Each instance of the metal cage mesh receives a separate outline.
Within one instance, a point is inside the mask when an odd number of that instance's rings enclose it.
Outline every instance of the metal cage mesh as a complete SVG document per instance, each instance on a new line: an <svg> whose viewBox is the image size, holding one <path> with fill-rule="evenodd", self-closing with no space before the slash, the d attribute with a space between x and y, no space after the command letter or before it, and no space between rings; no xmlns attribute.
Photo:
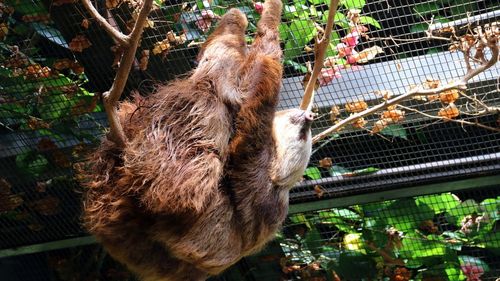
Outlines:
<svg viewBox="0 0 500 281"><path fill-rule="evenodd" d="M113 81L115 57L119 52L112 40L89 16L79 1L67 0L39 1L3 0L0 6L0 250L82 236L86 234L80 227L80 191L72 166L97 144L107 124L99 94L107 90ZM365 266L371 279L388 278L395 281L396 273L420 280L465 280L467 271L478 269L461 267L471 257L470 263L485 263L488 268L481 280L493 280L498 275L498 191L492 189L455 193L462 202L454 207L463 217L442 221L450 205L445 200L456 197L441 194L425 199L406 198L393 201L291 214L279 239L271 244L267 252L240 262L232 272L220 278L258 280L335 280L334 271L342 281L360 279L339 269L341 260ZM309 167L302 181L291 192L290 200L293 204L386 191L403 188L423 184L445 182L497 174L500 168L500 133L476 126L437 121L421 113L436 116L443 103L413 99L401 104L420 113L407 111L404 120L376 134L369 134L380 115L369 115L364 129L348 126L315 145ZM377 55L364 62L349 62L349 56L340 57L322 79L324 84L317 92L315 110L319 116L313 126L313 134L319 133L334 124L332 109L337 105L340 119L350 115L345 104L362 101L372 106L384 101L375 91L390 91L395 95L404 93L412 86L435 80L444 84L463 75L466 70L461 52L448 52L449 42L425 38L428 30L440 31L448 24L463 33L468 22L475 26L497 22L500 16L500 4L493 0L391 1L343 0L339 9L328 57L339 56L338 45L353 32L346 17L350 8L360 8L364 30L353 50L360 53L378 45ZM249 18L248 41L252 38L259 15L254 1L215 1L157 1L142 39L125 94L138 91L144 94L153 92L156 85L183 75L195 67L198 48L215 25L218 17L231 7L240 8ZM280 109L297 107L302 96L306 62L313 61L313 37L317 31L314 22L324 24L329 1L313 0L285 1L280 31L284 56L285 75L281 92ZM56 266L73 268L74 272L100 264L96 271L100 280L124 280L122 269L104 257L87 261L102 252L95 245L0 259L1 280L67 280ZM466 94L492 106L499 106L499 67L495 66L470 81ZM138 1L104 0L94 2L114 26L126 31ZM372 246L372 241L379 250L383 245L377 239L386 239L391 226L396 230L404 247L391 252L392 258L411 259L410 251L423 251L424 257L417 262L390 266ZM491 235L474 236L474 243L461 231L464 218L476 220L488 212L490 222L475 226L482 231L487 227ZM461 114L460 118L498 129L498 114L492 113L479 116ZM455 103L462 112L474 105L463 96ZM419 228L424 221L439 229L434 233L427 233ZM101 268L113 268L120 277L109 277ZM428 263L439 258L439 262L433 274ZM75 262L73 267L57 265L62 260ZM377 225L377 233L366 227L371 221ZM447 241L455 238L461 241L459 246ZM408 208L387 209L392 204ZM475 207L465 206L470 200L474 200ZM442 279L424 279L430 276L441 276ZM90 275L81 275L78 280L86 280ZM318 260L321 254L331 260Z"/></svg>

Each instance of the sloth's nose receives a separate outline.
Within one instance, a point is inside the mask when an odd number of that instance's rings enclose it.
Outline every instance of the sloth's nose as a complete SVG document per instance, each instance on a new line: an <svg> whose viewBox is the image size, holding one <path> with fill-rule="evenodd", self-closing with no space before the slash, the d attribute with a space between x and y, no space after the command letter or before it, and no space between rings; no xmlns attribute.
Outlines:
<svg viewBox="0 0 500 281"><path fill-rule="evenodd" d="M314 113L313 113L310 111L305 111L304 114L305 119L308 121L313 121L314 119Z"/></svg>

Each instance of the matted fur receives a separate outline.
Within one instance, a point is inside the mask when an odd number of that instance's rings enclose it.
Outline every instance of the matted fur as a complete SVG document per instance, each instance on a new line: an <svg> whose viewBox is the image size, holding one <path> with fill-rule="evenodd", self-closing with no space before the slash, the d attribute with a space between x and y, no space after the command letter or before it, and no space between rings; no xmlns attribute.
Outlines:
<svg viewBox="0 0 500 281"><path fill-rule="evenodd" d="M127 139L125 147L120 150L106 139L87 162L87 167L82 176L86 192L84 204L84 224L114 258L125 264L143 280L203 280L209 275L218 274L241 258L258 250L270 240L279 228L287 213L289 189L300 177L307 164L311 149L310 124L299 109L275 114L282 73L278 26L280 22L281 1L269 0L264 3L264 12L258 24L258 32L254 44L247 51L244 38L247 21L242 13L233 9L223 16L214 32L205 43L199 56L199 66L190 77L160 88L158 92L146 98L137 96L134 100L120 104L119 114Z"/></svg>

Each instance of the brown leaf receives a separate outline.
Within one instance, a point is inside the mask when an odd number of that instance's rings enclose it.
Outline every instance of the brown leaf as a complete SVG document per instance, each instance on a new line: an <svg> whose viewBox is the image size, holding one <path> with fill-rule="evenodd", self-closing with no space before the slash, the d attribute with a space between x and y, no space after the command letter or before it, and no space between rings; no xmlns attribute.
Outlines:
<svg viewBox="0 0 500 281"><path fill-rule="evenodd" d="M330 120L333 122L331 123L335 122L340 114L340 109L337 105L333 105L330 111Z"/></svg>
<svg viewBox="0 0 500 281"><path fill-rule="evenodd" d="M89 20L85 18L85 19L82 20L81 25L84 29L88 29L90 24L90 21Z"/></svg>
<svg viewBox="0 0 500 281"><path fill-rule="evenodd" d="M83 99L79 100L71 109L71 114L75 116L93 112L97 105L97 100L98 102L99 98L97 95L94 95L91 100Z"/></svg>
<svg viewBox="0 0 500 281"><path fill-rule="evenodd" d="M458 109L454 103L450 103L448 106L439 110L438 115L444 118L452 119L458 117L460 113L459 109Z"/></svg>
<svg viewBox="0 0 500 281"><path fill-rule="evenodd" d="M53 159L56 165L61 166L59 167L67 168L71 167L71 162L67 155L60 150L55 150L57 151L53 151L51 156Z"/></svg>
<svg viewBox="0 0 500 281"><path fill-rule="evenodd" d="M333 164L333 162L331 158L330 157L326 157L320 160L319 161L319 167L324 168L330 168Z"/></svg>
<svg viewBox="0 0 500 281"><path fill-rule="evenodd" d="M459 90L455 89L451 89L451 90L441 92L440 94L439 92L439 97L440 101L447 104L455 102L459 97Z"/></svg>
<svg viewBox="0 0 500 281"><path fill-rule="evenodd" d="M38 142L37 147L37 148L40 152L44 152L52 150L58 149L57 145L50 139L48 138L43 138Z"/></svg>
<svg viewBox="0 0 500 281"><path fill-rule="evenodd" d="M397 122L403 120L405 115L405 112L401 110L393 109L394 110L389 110L382 112L382 118L385 119L392 119L393 122Z"/></svg>
<svg viewBox="0 0 500 281"><path fill-rule="evenodd" d="M435 89L439 87L441 82L439 81L441 80L436 80L431 78L427 78L423 85L425 89Z"/></svg>
<svg viewBox="0 0 500 281"><path fill-rule="evenodd" d="M368 107L367 103L364 101L354 101L356 102L351 102L346 104L345 107L348 112L357 113L367 109Z"/></svg>
<svg viewBox="0 0 500 281"><path fill-rule="evenodd" d="M143 71L147 70L149 60L150 52L149 50L142 50L139 65L139 69Z"/></svg>
<svg viewBox="0 0 500 281"><path fill-rule="evenodd" d="M394 94L390 91L386 90L377 90L373 92L378 96L382 97L385 100L389 100L393 95Z"/></svg>
<svg viewBox="0 0 500 281"><path fill-rule="evenodd" d="M159 41L154 44L153 50L153 54L155 55L162 54L167 54L171 46L167 39L164 40L160 41Z"/></svg>
<svg viewBox="0 0 500 281"><path fill-rule="evenodd" d="M46 129L50 128L50 124L38 118L37 118L30 116L27 121L27 126L33 130L42 129Z"/></svg>
<svg viewBox="0 0 500 281"><path fill-rule="evenodd" d="M56 214L60 211L59 210L60 199L54 196L47 196L47 197L37 200L31 203L30 206L31 207L39 213L43 215L48 216Z"/></svg>
<svg viewBox="0 0 500 281"><path fill-rule="evenodd" d="M50 23L50 15L48 14L33 14L29 15L23 15L22 18L23 21L28 23L31 22L35 22Z"/></svg>
<svg viewBox="0 0 500 281"><path fill-rule="evenodd" d="M80 34L73 38L71 42L69 44L69 49L74 52L81 52L85 49L89 48L92 44L91 43L85 36Z"/></svg>
<svg viewBox="0 0 500 281"><path fill-rule="evenodd" d="M324 188L319 185L315 185L314 188L315 193L318 198L322 198L325 192Z"/></svg>
<svg viewBox="0 0 500 281"><path fill-rule="evenodd" d="M302 83L303 85L303 89L305 89L308 83L311 78L311 74L312 73L308 72L304 75ZM314 90L318 90L319 86L320 88L320 83L317 79L315 86L314 85Z"/></svg>
<svg viewBox="0 0 500 281"><path fill-rule="evenodd" d="M374 125L371 131L371 134L375 134L378 133L388 126L390 124L394 121L391 120L393 119L387 118L379 120L374 124Z"/></svg>
<svg viewBox="0 0 500 281"><path fill-rule="evenodd" d="M10 193L0 193L0 213L5 212L11 211L22 205L24 201L22 197L21 196L17 194L13 194L9 192Z"/></svg>
<svg viewBox="0 0 500 281"><path fill-rule="evenodd" d="M106 8L108 9L112 9L117 7L121 2L121 0L106 0Z"/></svg>
<svg viewBox="0 0 500 281"><path fill-rule="evenodd" d="M37 182L36 185L35 190L40 193L42 193L46 191L48 184L47 182Z"/></svg>
<svg viewBox="0 0 500 281"><path fill-rule="evenodd" d="M356 54L353 55L354 58L357 63L365 63L375 58L377 54L382 53L384 53L383 49L381 47L377 46L373 46L373 47L368 48L361 51Z"/></svg>
<svg viewBox="0 0 500 281"><path fill-rule="evenodd" d="M364 128L367 123L367 121L362 117L360 118L358 118L352 125L353 127L361 129Z"/></svg>
<svg viewBox="0 0 500 281"><path fill-rule="evenodd" d="M26 226L32 231L36 231L35 232L41 231L44 227L42 224L38 223L33 223Z"/></svg>

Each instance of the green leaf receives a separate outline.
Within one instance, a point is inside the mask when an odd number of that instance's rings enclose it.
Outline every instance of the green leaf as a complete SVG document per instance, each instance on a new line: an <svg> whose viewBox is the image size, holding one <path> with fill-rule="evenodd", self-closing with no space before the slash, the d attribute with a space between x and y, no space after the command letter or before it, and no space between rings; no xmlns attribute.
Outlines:
<svg viewBox="0 0 500 281"><path fill-rule="evenodd" d="M377 272L376 263L372 257L365 255L360 254L358 251L346 251L341 253L338 260L338 266L334 266L335 271L342 276L342 280L374 280Z"/></svg>
<svg viewBox="0 0 500 281"><path fill-rule="evenodd" d="M444 193L442 194L430 195L424 196L420 196L416 197L417 202L427 204L427 206L434 210L436 214L453 209L460 204L460 200L454 195L450 193Z"/></svg>
<svg viewBox="0 0 500 281"><path fill-rule="evenodd" d="M313 21L311 20L296 20L298 21L293 21L290 26L290 30L294 36L294 40L296 40L298 45L302 47L304 47L307 43L313 39L316 33L316 29Z"/></svg>
<svg viewBox="0 0 500 281"><path fill-rule="evenodd" d="M41 173L45 171L48 165L48 160L43 156L37 153L32 151L27 151L29 152L22 153L16 156L16 160L15 160L17 168L23 172L33 177L39 177Z"/></svg>
<svg viewBox="0 0 500 281"><path fill-rule="evenodd" d="M304 175L308 177L313 180L321 179L321 175L320 170L316 167L310 167L305 170Z"/></svg>
<svg viewBox="0 0 500 281"><path fill-rule="evenodd" d="M429 3L424 3L415 5L413 8L413 9L417 14L424 15L431 13L432 14L436 14L439 12L439 8L440 8L438 4L434 2L427 2Z"/></svg>
<svg viewBox="0 0 500 281"><path fill-rule="evenodd" d="M454 0L452 5L450 7L451 12L453 16L453 19L460 19L465 18L468 12L476 11L478 10L477 3L475 6L473 1L465 0Z"/></svg>
<svg viewBox="0 0 500 281"><path fill-rule="evenodd" d="M380 29L381 27L380 23L378 21L371 17L367 16L361 16L359 20L360 20L361 23L365 24L369 24L374 26L375 27Z"/></svg>
<svg viewBox="0 0 500 281"><path fill-rule="evenodd" d="M296 71L298 71L302 73L307 73L307 68L303 65L294 61L290 60L285 60L284 63L285 65L289 65L293 67Z"/></svg>
<svg viewBox="0 0 500 281"><path fill-rule="evenodd" d="M373 167L367 167L369 168L360 169L356 170L351 173L351 176L359 176L363 175L372 174L377 172L381 169Z"/></svg>
<svg viewBox="0 0 500 281"><path fill-rule="evenodd" d="M349 27L349 23L346 17L343 13L340 12L336 12L334 18L334 23L339 26L343 28L348 29ZM325 11L322 17L322 21L325 22L327 22L329 13L329 11Z"/></svg>
<svg viewBox="0 0 500 281"><path fill-rule="evenodd" d="M350 9L361 9L365 6L366 2L365 0L342 0L340 4L344 6L345 8Z"/></svg>
<svg viewBox="0 0 500 281"><path fill-rule="evenodd" d="M311 3L315 5L328 4L329 4L329 1L325 0L310 0Z"/></svg>
<svg viewBox="0 0 500 281"><path fill-rule="evenodd" d="M283 41L287 40L289 38L290 34L290 30L289 26L285 23L281 23L279 26L280 39Z"/></svg>
<svg viewBox="0 0 500 281"><path fill-rule="evenodd" d="M423 263L425 262L422 258L437 257L443 257L446 253L446 246L439 241L430 239L426 239L420 235L414 232L408 232L404 237L402 241L402 246L400 250L401 257L409 259L414 259Z"/></svg>
<svg viewBox="0 0 500 281"><path fill-rule="evenodd" d="M345 174L350 173L350 171L343 167L335 165L333 165L329 170L330 176L334 177L335 176L340 176Z"/></svg>
<svg viewBox="0 0 500 281"><path fill-rule="evenodd" d="M500 197L495 198L497 199L492 198L488 198L484 200L480 203L481 208L485 211L489 213L498 213L500 210Z"/></svg>
<svg viewBox="0 0 500 281"><path fill-rule="evenodd" d="M401 125L397 124L393 124L386 127L382 130L379 132L383 135L401 138L407 140L408 138L406 129Z"/></svg>
<svg viewBox="0 0 500 281"><path fill-rule="evenodd" d="M421 23L413 25L410 28L410 32L413 33L420 33L426 31L428 28L428 24L426 23Z"/></svg>
<svg viewBox="0 0 500 281"><path fill-rule="evenodd" d="M283 17L288 20L292 20L299 16L295 6L291 5L284 5L283 10L284 8Z"/></svg>
<svg viewBox="0 0 500 281"><path fill-rule="evenodd" d="M15 7L15 12L20 13L24 15L33 14L47 14L48 12L43 4L44 3L40 1L22 0L7 0L5 1L8 6Z"/></svg>
<svg viewBox="0 0 500 281"><path fill-rule="evenodd" d="M296 42L292 39L290 40L288 40L285 44L285 50L284 52L285 60L290 60L298 56L302 53L303 46L298 46Z"/></svg>
<svg viewBox="0 0 500 281"><path fill-rule="evenodd" d="M434 211L425 204L417 204L416 201L410 198L400 199L393 202L385 211L383 215L387 217L387 221L390 225L394 226L397 230L405 232L412 231L417 228L422 221L428 220L432 220L434 216Z"/></svg>
<svg viewBox="0 0 500 281"><path fill-rule="evenodd" d="M318 255L321 253L322 239L320 234L318 230L314 227L308 231L303 241L304 244L307 248L314 255Z"/></svg>
<svg viewBox="0 0 500 281"><path fill-rule="evenodd" d="M450 221L458 226L464 217L468 215L476 214L480 213L479 205L472 199L469 199L462 202L454 208L450 209L447 213L451 216Z"/></svg>

